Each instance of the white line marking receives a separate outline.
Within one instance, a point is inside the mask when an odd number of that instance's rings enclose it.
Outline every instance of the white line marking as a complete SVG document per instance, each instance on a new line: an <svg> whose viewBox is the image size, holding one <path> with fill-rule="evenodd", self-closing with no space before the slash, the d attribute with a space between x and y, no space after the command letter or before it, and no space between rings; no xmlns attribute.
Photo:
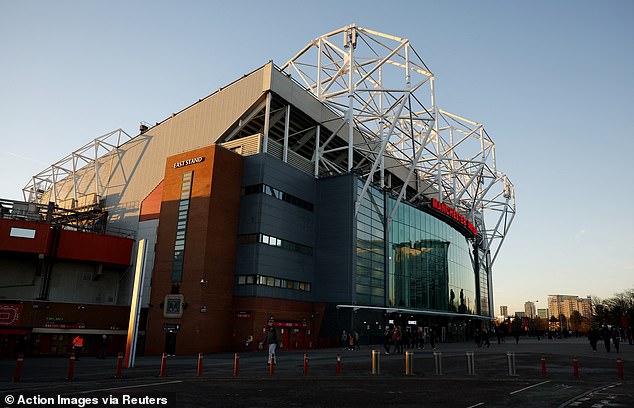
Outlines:
<svg viewBox="0 0 634 408"><path fill-rule="evenodd" d="M162 385L167 384L180 383L184 380L173 380L175 381L158 382L154 383L126 386L107 388L90 390L86 391L68 393L59 395L67 395L86 394L96 392L108 391L120 389L138 388L154 386L155 385Z"/></svg>
<svg viewBox="0 0 634 408"><path fill-rule="evenodd" d="M509 393L509 395L513 395L513 394L521 392L531 388L539 386L550 382L550 380L548 380L540 383L531 385L532 386L525 387L523 388Z"/></svg>
<svg viewBox="0 0 634 408"><path fill-rule="evenodd" d="M480 402L480 403L467 407L468 408L474 408L479 406L484 405L484 402Z"/></svg>

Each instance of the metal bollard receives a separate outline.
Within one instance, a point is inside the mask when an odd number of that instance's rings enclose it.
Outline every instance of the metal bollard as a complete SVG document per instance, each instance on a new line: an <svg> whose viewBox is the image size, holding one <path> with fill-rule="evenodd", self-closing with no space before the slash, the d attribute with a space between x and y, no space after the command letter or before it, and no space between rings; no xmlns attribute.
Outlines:
<svg viewBox="0 0 634 408"><path fill-rule="evenodd" d="M203 353L198 353L197 368L197 376L200 377L202 376L203 364Z"/></svg>
<svg viewBox="0 0 634 408"><path fill-rule="evenodd" d="M438 375L443 375L442 370L442 352L436 351L434 351L433 354L435 366L435 374Z"/></svg>
<svg viewBox="0 0 634 408"><path fill-rule="evenodd" d="M547 375L546 363L546 359L544 355L542 355L541 360L541 375L542 377L546 377Z"/></svg>
<svg viewBox="0 0 634 408"><path fill-rule="evenodd" d="M235 353L234 356L234 360L233 373L234 377L238 376L239 370L239 362L240 358L239 353Z"/></svg>
<svg viewBox="0 0 634 408"><path fill-rule="evenodd" d="M406 376L414 374L413 373L413 363L414 353L412 352L406 351L405 354L405 374Z"/></svg>
<svg viewBox="0 0 634 408"><path fill-rule="evenodd" d="M166 353L163 353L162 356L160 368L159 376L162 377L166 376Z"/></svg>
<svg viewBox="0 0 634 408"><path fill-rule="evenodd" d="M508 375L511 376L516 376L516 367L515 356L514 352L507 352L507 357Z"/></svg>
<svg viewBox="0 0 634 408"><path fill-rule="evenodd" d="M372 350L372 369L371 374L374 375L380 375L380 351L376 350Z"/></svg>
<svg viewBox="0 0 634 408"><path fill-rule="evenodd" d="M23 362L23 354L19 354L17 360L16 366L14 374L14 378L13 381L15 382L19 382L21 377L21 373Z"/></svg>
<svg viewBox="0 0 634 408"><path fill-rule="evenodd" d="M475 374L474 353L472 352L466 352L466 359L467 375L474 376Z"/></svg>
<svg viewBox="0 0 634 408"><path fill-rule="evenodd" d="M303 362L303 375L306 376L308 372L308 358L307 353L304 353Z"/></svg>
<svg viewBox="0 0 634 408"><path fill-rule="evenodd" d="M621 358L617 358L617 367L618 377L620 380L624 380L623 367Z"/></svg>
<svg viewBox="0 0 634 408"><path fill-rule="evenodd" d="M579 371L578 360L576 356L574 356L573 359L573 375L575 379L579 379Z"/></svg>
<svg viewBox="0 0 634 408"><path fill-rule="evenodd" d="M122 352L119 352L117 356L117 364L116 368L115 377L116 378L118 379L122 377L122 373L123 357L124 357Z"/></svg>
<svg viewBox="0 0 634 408"><path fill-rule="evenodd" d="M74 375L75 357L75 353L71 353L70 356L69 360L69 364L67 374L66 380L72 380Z"/></svg>
<svg viewBox="0 0 634 408"><path fill-rule="evenodd" d="M336 374L340 374L341 372L341 367L342 369L341 362L341 357L339 353L338 352L336 359Z"/></svg>

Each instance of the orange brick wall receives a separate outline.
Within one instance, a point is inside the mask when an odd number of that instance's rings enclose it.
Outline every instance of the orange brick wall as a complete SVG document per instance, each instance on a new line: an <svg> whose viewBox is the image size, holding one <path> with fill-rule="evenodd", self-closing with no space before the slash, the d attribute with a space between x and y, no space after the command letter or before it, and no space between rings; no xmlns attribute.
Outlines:
<svg viewBox="0 0 634 408"><path fill-rule="evenodd" d="M146 352L150 354L163 353L165 345L164 323L179 323L181 328L177 335L176 354L195 354L199 352L211 352L229 349L232 339L232 297L242 171L242 157L221 147L210 146L173 156L167 159L163 188L152 283L151 305L148 315ZM164 319L161 305L166 295L172 292L172 264L182 180L182 174L193 170L193 178L186 235L184 265L182 281L179 285L179 293L184 295L184 300L187 306L181 319ZM205 157L202 162L174 168L175 163L197 157ZM200 312L203 306L207 307L207 313Z"/></svg>

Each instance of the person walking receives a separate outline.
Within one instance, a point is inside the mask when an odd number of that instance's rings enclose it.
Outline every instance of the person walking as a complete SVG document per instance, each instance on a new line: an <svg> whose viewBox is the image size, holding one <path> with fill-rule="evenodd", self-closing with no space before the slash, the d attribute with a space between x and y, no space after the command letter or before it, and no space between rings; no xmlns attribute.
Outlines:
<svg viewBox="0 0 634 408"><path fill-rule="evenodd" d="M599 338L599 334L595 328L591 328L589 331L588 338L592 349L595 353L597 350L597 343Z"/></svg>
<svg viewBox="0 0 634 408"><path fill-rule="evenodd" d="M606 352L610 353L610 331L606 324L604 325L601 331L601 336L604 342L604 347L605 345Z"/></svg>
<svg viewBox="0 0 634 408"><path fill-rule="evenodd" d="M620 332L618 328L616 327L614 327L612 331L612 341L614 345L614 347L617 353L619 353L620 339Z"/></svg>
<svg viewBox="0 0 634 408"><path fill-rule="evenodd" d="M267 364L269 365L273 364L274 366L276 363L276 349L278 342L278 338L277 333L274 326L271 325L264 339L264 343L268 344L268 359Z"/></svg>
<svg viewBox="0 0 634 408"><path fill-rule="evenodd" d="M108 344L107 339L107 335L103 334L101 340L100 345L100 349L98 357L100 359L105 359L107 354L107 348Z"/></svg>
<svg viewBox="0 0 634 408"><path fill-rule="evenodd" d="M489 331L486 329L485 328L482 332L482 339L484 346L485 344L488 349L490 346L489 335Z"/></svg>
<svg viewBox="0 0 634 408"><path fill-rule="evenodd" d="M342 350L343 350L347 349L348 337L346 330L343 330L341 335L340 340Z"/></svg>
<svg viewBox="0 0 634 408"><path fill-rule="evenodd" d="M389 326L386 326L384 333L384 340L383 344L385 349L385 355L390 355L391 339L392 337L391 332Z"/></svg>
<svg viewBox="0 0 634 408"><path fill-rule="evenodd" d="M73 339L72 344L73 351L75 355L75 361L79 361L83 347L83 337L80 335L78 335Z"/></svg>
<svg viewBox="0 0 634 408"><path fill-rule="evenodd" d="M436 339L435 336L435 332L433 328L430 328L429 333L429 340L432 350L435 350L435 343Z"/></svg>

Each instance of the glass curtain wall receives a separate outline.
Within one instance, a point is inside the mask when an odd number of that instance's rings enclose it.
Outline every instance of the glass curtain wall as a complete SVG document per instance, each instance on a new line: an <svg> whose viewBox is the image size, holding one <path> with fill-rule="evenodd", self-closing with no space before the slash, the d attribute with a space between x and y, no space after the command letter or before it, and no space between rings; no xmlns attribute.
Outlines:
<svg viewBox="0 0 634 408"><path fill-rule="evenodd" d="M385 306L385 237L384 226L385 202L383 192L371 188L361 200L359 211L356 222L357 226L356 236L356 266L355 281L356 301L358 305ZM358 198L363 186L357 179L357 188L356 193Z"/></svg>
<svg viewBox="0 0 634 408"><path fill-rule="evenodd" d="M397 210L386 237L385 218L394 206L395 200L377 189L371 187L362 199L357 219L356 260L356 304L361 305L396 307L444 311L466 314L476 314L476 278L480 279L482 315L489 315L487 269L482 267L477 277L471 254L473 244L463 234L444 222L403 202ZM362 182L357 181L357 197L361 190Z"/></svg>
<svg viewBox="0 0 634 408"><path fill-rule="evenodd" d="M471 314L476 314L476 292L474 266L470 256L471 244L463 234L444 222L403 202L397 209L390 229L389 246L389 306L416 308ZM388 208L392 208L396 200L388 198Z"/></svg>
<svg viewBox="0 0 634 408"><path fill-rule="evenodd" d="M489 277L487 264L480 263L479 266L480 292L480 306L482 315L491 316L491 309L489 303ZM479 250L480 259L484 259L484 262L488 263L488 260L482 250Z"/></svg>

